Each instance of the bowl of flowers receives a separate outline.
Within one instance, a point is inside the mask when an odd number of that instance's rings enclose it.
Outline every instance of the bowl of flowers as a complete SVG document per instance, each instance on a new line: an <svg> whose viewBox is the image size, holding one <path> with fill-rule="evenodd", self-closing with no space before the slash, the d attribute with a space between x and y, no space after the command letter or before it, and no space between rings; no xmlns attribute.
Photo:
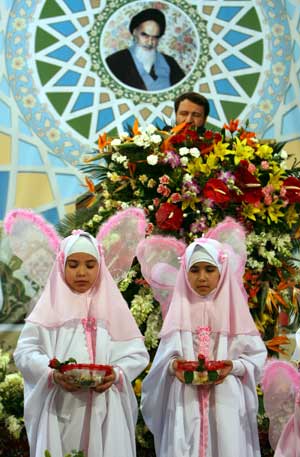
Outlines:
<svg viewBox="0 0 300 457"><path fill-rule="evenodd" d="M97 385L102 383L105 376L112 374L113 368L111 365L94 364L82 363L77 363L76 359L70 358L66 362L61 362L56 358L50 360L49 367L67 375L69 382L86 389L95 387Z"/></svg>
<svg viewBox="0 0 300 457"><path fill-rule="evenodd" d="M198 354L198 361L177 361L177 369L183 372L185 383L189 384L198 385L205 385L214 384L219 379L220 375L220 370L226 367L225 361L211 361L207 360L203 354Z"/></svg>

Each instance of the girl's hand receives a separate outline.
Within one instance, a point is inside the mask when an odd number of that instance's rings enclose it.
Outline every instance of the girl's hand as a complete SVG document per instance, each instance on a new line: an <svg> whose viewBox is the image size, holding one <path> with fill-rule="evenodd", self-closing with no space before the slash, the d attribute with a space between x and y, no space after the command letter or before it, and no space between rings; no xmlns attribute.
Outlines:
<svg viewBox="0 0 300 457"><path fill-rule="evenodd" d="M80 390L81 389L80 386L76 385L75 384L71 382L69 377L63 373L58 372L60 371L54 370L53 371L53 377L54 383L59 385L65 390L69 392L75 392Z"/></svg>
<svg viewBox="0 0 300 457"><path fill-rule="evenodd" d="M184 359L178 359L180 358L176 359L175 359L172 364L172 368L176 377L180 382L185 383L184 374L185 373L181 370L178 370L178 361L180 360L180 362L185 362L185 360Z"/></svg>
<svg viewBox="0 0 300 457"><path fill-rule="evenodd" d="M100 384L98 384L93 388L91 389L95 391L95 392L102 393L109 389L112 386L116 379L116 375L114 369L112 373L112 374L105 376Z"/></svg>
<svg viewBox="0 0 300 457"><path fill-rule="evenodd" d="M217 384L221 384L228 375L232 371L233 365L232 361L231 360L227 360L223 362L227 365L225 367L220 370L219 379L215 382L216 386Z"/></svg>

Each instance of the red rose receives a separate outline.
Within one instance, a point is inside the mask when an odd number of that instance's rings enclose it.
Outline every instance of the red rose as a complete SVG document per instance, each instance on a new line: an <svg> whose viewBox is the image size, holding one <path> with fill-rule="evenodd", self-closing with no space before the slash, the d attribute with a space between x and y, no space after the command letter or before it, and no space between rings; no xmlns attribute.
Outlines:
<svg viewBox="0 0 300 457"><path fill-rule="evenodd" d="M210 140L212 139L214 135L212 131L211 130L207 130L203 133L205 134L203 135L206 140Z"/></svg>
<svg viewBox="0 0 300 457"><path fill-rule="evenodd" d="M156 220L158 228L162 230L166 230L175 231L180 229L182 222L183 218L183 214L182 210L175 205L170 203L162 203L159 208L155 215Z"/></svg>
<svg viewBox="0 0 300 457"><path fill-rule="evenodd" d="M54 358L50 360L48 366L53 369L57 369L59 368L61 364L57 358Z"/></svg>
<svg viewBox="0 0 300 457"><path fill-rule="evenodd" d="M205 185L203 189L203 196L213 201L218 204L228 202L230 199L230 192L228 188L224 182L219 179L214 178L210 178Z"/></svg>
<svg viewBox="0 0 300 457"><path fill-rule="evenodd" d="M263 197L262 188L261 184L257 178L247 170L247 168L241 166L234 172L236 186L240 188L243 194L239 195L236 195L236 201L243 201L247 203L254 204L260 201Z"/></svg>
<svg viewBox="0 0 300 457"><path fill-rule="evenodd" d="M215 143L217 143L221 141L222 141L222 135L218 132L217 131L214 135L214 139Z"/></svg>
<svg viewBox="0 0 300 457"><path fill-rule="evenodd" d="M283 185L286 191L285 195L285 199L288 199L289 203L300 203L300 180L294 177L290 177L285 180L284 179Z"/></svg>
<svg viewBox="0 0 300 457"><path fill-rule="evenodd" d="M174 135L170 137L169 142L172 144L180 144L184 142L186 138L185 134L181 133Z"/></svg>

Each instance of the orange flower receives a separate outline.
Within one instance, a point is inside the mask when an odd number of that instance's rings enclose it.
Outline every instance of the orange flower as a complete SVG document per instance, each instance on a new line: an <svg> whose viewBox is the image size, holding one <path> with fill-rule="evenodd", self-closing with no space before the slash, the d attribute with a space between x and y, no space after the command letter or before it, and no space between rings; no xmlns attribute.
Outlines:
<svg viewBox="0 0 300 457"><path fill-rule="evenodd" d="M136 136L134 135L139 135L141 132L139 130L138 120L136 119L135 119L132 129L133 135Z"/></svg>
<svg viewBox="0 0 300 457"><path fill-rule="evenodd" d="M289 344L289 338L286 336L277 336L265 342L265 343L268 349L269 349L272 351L277 352L282 354L286 354L287 351L284 349L280 348L281 345L284 345Z"/></svg>
<svg viewBox="0 0 300 457"><path fill-rule="evenodd" d="M243 130L240 135L240 139L241 141L245 139L247 140L247 145L249 146L253 146L258 143L257 142L252 140L257 137L256 136L255 132L248 132L244 130Z"/></svg>
<svg viewBox="0 0 300 457"><path fill-rule="evenodd" d="M231 119L229 123L229 126L228 124L224 124L223 128L228 130L232 133L238 130L239 120L237 119L238 120L233 120Z"/></svg>
<svg viewBox="0 0 300 457"><path fill-rule="evenodd" d="M104 135L99 135L98 142L98 146L100 151L102 151L106 145L110 144L111 140L107 139L107 134L105 133L102 134Z"/></svg>
<svg viewBox="0 0 300 457"><path fill-rule="evenodd" d="M95 187L93 181L86 176L85 179L86 185L91 193L95 193Z"/></svg>

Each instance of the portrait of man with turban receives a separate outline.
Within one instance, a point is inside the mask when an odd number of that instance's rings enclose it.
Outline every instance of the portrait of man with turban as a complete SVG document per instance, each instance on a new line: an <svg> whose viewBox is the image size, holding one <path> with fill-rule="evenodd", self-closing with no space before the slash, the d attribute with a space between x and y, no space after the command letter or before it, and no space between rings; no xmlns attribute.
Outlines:
<svg viewBox="0 0 300 457"><path fill-rule="evenodd" d="M129 30L133 38L133 44L128 48L120 50L107 57L106 62L110 71L118 80L127 85L140 90L149 91L158 91L169 88L183 79L185 74L173 57L158 51L159 40L164 35L166 28L166 21L164 13L158 9L153 8L149 8L141 11L132 17L129 26Z"/></svg>

